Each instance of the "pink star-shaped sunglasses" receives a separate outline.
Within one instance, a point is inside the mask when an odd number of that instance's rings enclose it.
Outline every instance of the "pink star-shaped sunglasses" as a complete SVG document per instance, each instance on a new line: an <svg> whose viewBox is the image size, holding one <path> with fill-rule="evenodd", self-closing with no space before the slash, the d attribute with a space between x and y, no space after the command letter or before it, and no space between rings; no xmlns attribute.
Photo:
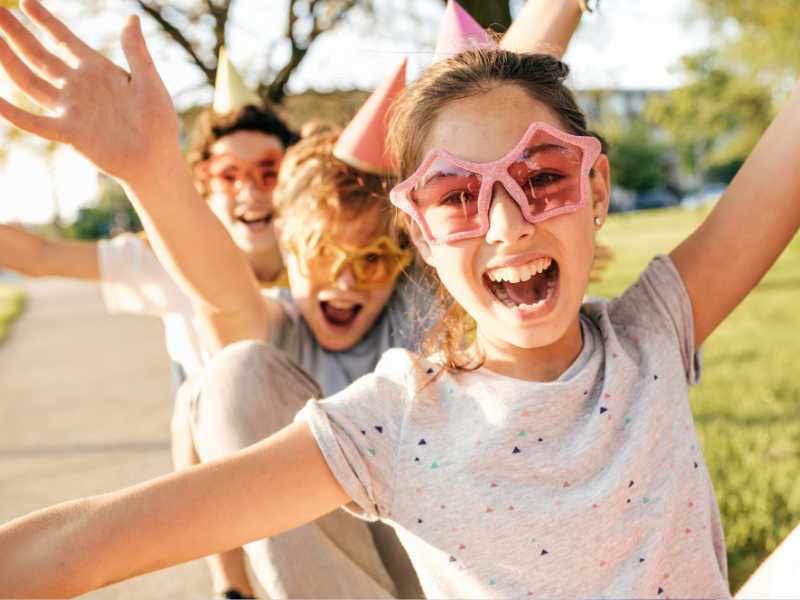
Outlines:
<svg viewBox="0 0 800 600"><path fill-rule="evenodd" d="M489 212L495 183L500 183L518 205L525 220L533 224L558 215L576 211L587 203L589 172L601 153L601 144L596 137L570 135L544 122L531 124L519 143L504 157L490 163L475 163L461 159L442 149L431 150L414 174L393 188L390 194L391 202L415 221L429 244L443 244L486 235L489 228Z"/></svg>

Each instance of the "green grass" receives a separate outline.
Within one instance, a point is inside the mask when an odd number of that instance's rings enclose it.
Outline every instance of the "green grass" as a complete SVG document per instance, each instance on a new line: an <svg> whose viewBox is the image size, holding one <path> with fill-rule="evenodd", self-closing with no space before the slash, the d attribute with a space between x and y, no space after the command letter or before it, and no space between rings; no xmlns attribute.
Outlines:
<svg viewBox="0 0 800 600"><path fill-rule="evenodd" d="M793 241L761 283L709 338L704 347L704 370L701 383L691 391L690 396L700 438L719 502L727 541L731 590L737 590L757 566L800 521L800 338L800 312L793 309L800 298L800 237ZM634 214L612 215L599 240L613 248L615 258L601 282L591 287L590 293L610 296L619 294L634 280L655 253L669 251L699 225L708 211L673 209Z"/></svg>
<svg viewBox="0 0 800 600"><path fill-rule="evenodd" d="M8 334L10 324L23 308L25 303L25 294L18 288L0 283L0 341L4 339Z"/></svg>

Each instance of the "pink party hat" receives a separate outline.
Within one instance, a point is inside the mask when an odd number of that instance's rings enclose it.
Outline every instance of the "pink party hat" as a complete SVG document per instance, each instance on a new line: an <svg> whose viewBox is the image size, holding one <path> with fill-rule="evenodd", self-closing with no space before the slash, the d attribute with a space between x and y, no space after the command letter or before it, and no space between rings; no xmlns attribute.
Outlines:
<svg viewBox="0 0 800 600"><path fill-rule="evenodd" d="M391 173L391 163L386 153L385 144L388 127L387 121L389 108L394 100L405 87L407 58L405 58L389 79L388 79L372 93L341 134L332 152L336 158L360 170L381 175Z"/></svg>
<svg viewBox="0 0 800 600"><path fill-rule="evenodd" d="M483 47L490 48L497 46L496 42L492 39L483 27L472 18L467 11L460 6L456 0L448 0L442 25L439 34L434 54L434 62L474 48L479 48Z"/></svg>

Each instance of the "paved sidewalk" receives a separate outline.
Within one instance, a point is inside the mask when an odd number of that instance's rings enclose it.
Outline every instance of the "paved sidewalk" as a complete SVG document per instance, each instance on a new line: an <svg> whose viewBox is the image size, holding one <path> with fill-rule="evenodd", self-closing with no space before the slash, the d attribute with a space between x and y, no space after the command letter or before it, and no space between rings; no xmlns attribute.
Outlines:
<svg viewBox="0 0 800 600"><path fill-rule="evenodd" d="M97 285L58 279L21 281L28 293L28 304L22 316L12 326L11 336L0 347L0 523L57 502L120 488L170 471L169 453L169 422L171 407L168 360L164 349L161 325L158 319L134 316L111 316L105 311ZM91 599L209 598L210 584L201 560L134 579L84 596Z"/></svg>

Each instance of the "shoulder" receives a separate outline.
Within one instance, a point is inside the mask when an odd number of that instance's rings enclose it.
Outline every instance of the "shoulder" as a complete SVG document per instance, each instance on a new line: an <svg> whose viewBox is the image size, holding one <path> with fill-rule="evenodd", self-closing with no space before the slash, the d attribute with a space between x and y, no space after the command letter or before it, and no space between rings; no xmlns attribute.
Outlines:
<svg viewBox="0 0 800 600"><path fill-rule="evenodd" d="M392 348L383 353L376 366L374 372L374 376L406 386L410 379L414 379L418 377L421 370L426 362L413 352L402 348Z"/></svg>
<svg viewBox="0 0 800 600"><path fill-rule="evenodd" d="M620 295L612 299L591 296L583 302L583 312L603 329L603 323L618 329L637 326L651 329L658 328L661 321L675 311L688 306L689 298L679 274L670 258L664 255L655 256L635 282Z"/></svg>

